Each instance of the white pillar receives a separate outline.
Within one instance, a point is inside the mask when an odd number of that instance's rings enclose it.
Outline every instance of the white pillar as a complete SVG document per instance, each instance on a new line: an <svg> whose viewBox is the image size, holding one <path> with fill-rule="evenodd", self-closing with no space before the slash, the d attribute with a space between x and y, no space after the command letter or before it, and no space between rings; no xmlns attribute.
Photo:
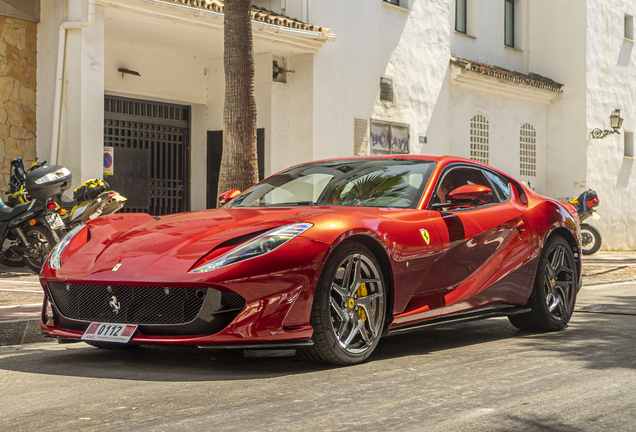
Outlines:
<svg viewBox="0 0 636 432"><path fill-rule="evenodd" d="M91 27L84 29L67 30L67 35L64 78L58 159L58 163L69 168L73 174L73 189L89 178L102 178L103 137L104 119L104 12L102 6L96 4L95 21ZM80 21L86 18L87 10L87 0L68 0L68 10L66 19L70 21Z"/></svg>

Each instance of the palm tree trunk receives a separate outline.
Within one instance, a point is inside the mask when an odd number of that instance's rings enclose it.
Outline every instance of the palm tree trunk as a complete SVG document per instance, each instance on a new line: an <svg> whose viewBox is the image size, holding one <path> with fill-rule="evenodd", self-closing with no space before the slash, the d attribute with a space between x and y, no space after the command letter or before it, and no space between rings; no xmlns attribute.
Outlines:
<svg viewBox="0 0 636 432"><path fill-rule="evenodd" d="M224 8L224 57L225 91L223 127L223 153L219 176L218 194L233 189L245 190L258 181L256 102L254 94L254 60L251 18L251 0L226 0Z"/></svg>

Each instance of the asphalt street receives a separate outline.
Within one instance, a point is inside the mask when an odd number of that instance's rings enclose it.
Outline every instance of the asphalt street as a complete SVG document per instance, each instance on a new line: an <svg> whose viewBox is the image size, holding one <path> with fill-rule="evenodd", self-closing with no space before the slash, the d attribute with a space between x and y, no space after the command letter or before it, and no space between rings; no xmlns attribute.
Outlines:
<svg viewBox="0 0 636 432"><path fill-rule="evenodd" d="M246 358L240 353L178 348L142 348L134 350L106 351L79 344L40 343L0 347L0 387L2 391L0 430L21 431L44 430L228 430L286 430L541 431L634 431L636 422L636 361L635 356L636 282L594 286L581 291L578 302L583 310L597 310L603 313L576 312L567 330L547 334L519 332L504 318L442 326L382 340L372 358L364 364L350 367L327 367L304 362L296 357L272 358Z"/></svg>

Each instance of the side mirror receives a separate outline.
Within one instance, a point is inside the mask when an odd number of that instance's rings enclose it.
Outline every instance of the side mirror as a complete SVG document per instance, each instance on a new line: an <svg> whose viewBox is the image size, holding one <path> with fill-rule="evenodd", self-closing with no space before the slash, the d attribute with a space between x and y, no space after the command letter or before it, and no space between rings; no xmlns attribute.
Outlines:
<svg viewBox="0 0 636 432"><path fill-rule="evenodd" d="M490 203L492 200L492 189L481 185L472 184L460 186L449 193L448 197L451 203L473 201L477 201L478 205L482 205Z"/></svg>
<svg viewBox="0 0 636 432"><path fill-rule="evenodd" d="M233 199L240 195L241 191L237 189L232 189L221 194L218 198L219 204L224 205Z"/></svg>

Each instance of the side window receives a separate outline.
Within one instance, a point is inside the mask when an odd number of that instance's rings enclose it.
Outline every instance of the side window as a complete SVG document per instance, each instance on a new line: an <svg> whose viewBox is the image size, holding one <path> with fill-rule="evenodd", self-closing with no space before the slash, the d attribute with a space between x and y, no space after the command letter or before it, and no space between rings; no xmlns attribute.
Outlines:
<svg viewBox="0 0 636 432"><path fill-rule="evenodd" d="M509 181L502 177L498 175L488 171L484 171L485 175L491 182L493 186L493 189L498 196L498 202L505 202L509 200L511 196L511 185Z"/></svg>
<svg viewBox="0 0 636 432"><path fill-rule="evenodd" d="M440 178L441 179L436 186L435 192L432 199L431 204L445 203L448 202L448 194L460 186L473 184L486 186L492 189L492 183L486 177L481 169L465 167L454 167L445 172ZM501 201L496 190L494 190L492 204L500 203ZM451 210L453 211L458 210L458 211L474 209L475 207L462 207Z"/></svg>

